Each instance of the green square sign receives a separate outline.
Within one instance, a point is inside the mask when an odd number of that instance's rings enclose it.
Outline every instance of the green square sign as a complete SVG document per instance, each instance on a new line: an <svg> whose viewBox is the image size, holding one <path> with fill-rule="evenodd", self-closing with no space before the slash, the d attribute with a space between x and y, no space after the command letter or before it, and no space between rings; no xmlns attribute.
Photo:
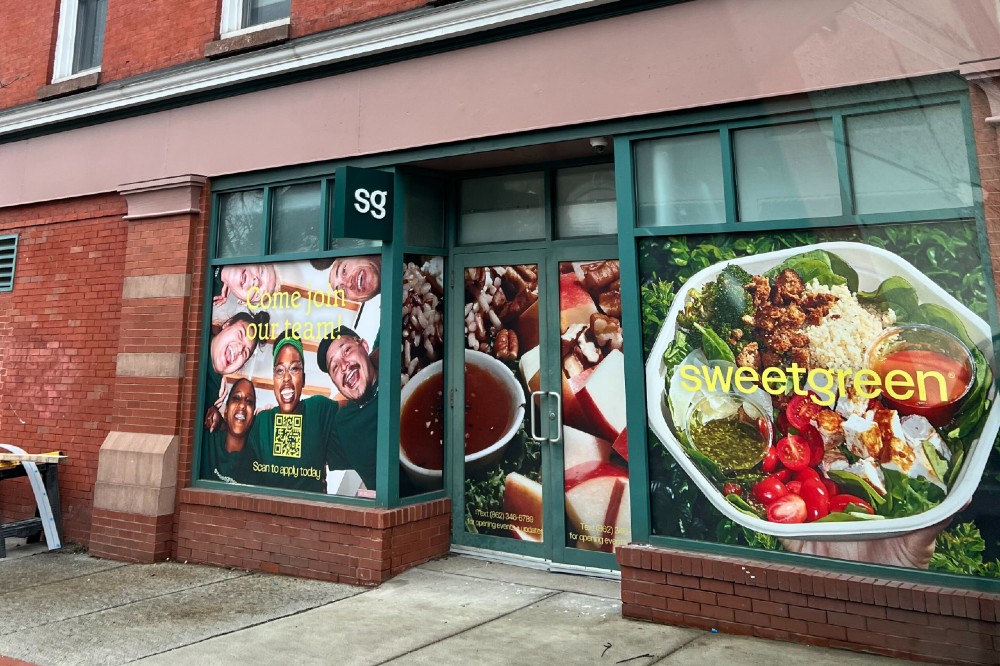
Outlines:
<svg viewBox="0 0 1000 666"><path fill-rule="evenodd" d="M390 241L392 237L393 221L393 190L394 174L380 170L346 166L337 168L335 173L332 235L336 238L351 238Z"/></svg>

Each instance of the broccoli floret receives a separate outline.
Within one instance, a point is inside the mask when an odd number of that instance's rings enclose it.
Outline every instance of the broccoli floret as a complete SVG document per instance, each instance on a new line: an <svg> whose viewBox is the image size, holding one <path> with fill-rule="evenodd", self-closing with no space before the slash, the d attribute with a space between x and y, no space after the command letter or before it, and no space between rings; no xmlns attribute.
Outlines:
<svg viewBox="0 0 1000 666"><path fill-rule="evenodd" d="M744 326L742 319L745 315L752 314L753 306L745 288L752 280L752 276L740 267L730 264L723 268L716 280L705 285L699 293L694 293L686 308L678 317L678 323L681 328L689 333L691 343L698 347L702 346L701 334L694 328L695 322L711 328L724 340L729 340L732 330Z"/></svg>

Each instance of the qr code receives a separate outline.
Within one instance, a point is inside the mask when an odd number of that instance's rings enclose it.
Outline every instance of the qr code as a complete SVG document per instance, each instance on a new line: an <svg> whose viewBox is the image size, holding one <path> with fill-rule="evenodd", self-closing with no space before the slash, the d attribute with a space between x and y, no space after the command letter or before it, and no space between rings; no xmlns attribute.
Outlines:
<svg viewBox="0 0 1000 666"><path fill-rule="evenodd" d="M302 415L275 414L273 441L273 456L280 457L301 458L302 444Z"/></svg>

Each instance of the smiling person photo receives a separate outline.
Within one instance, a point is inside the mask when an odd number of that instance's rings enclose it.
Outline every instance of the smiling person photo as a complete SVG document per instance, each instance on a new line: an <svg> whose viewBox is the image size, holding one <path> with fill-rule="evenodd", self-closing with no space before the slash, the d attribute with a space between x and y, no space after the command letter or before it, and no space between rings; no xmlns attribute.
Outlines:
<svg viewBox="0 0 1000 666"><path fill-rule="evenodd" d="M261 294L274 292L278 286L278 279L274 264L254 264L252 265L241 265L225 266L218 270L217 278L222 284L221 291L213 300L214 305L221 305L225 303L230 295L234 296L240 305L248 303L248 295L250 304L256 305L260 303Z"/></svg>
<svg viewBox="0 0 1000 666"><path fill-rule="evenodd" d="M210 432L208 441L205 448L205 465L212 479L228 483L249 483L251 474L252 454L245 447L255 420L256 400L256 393L252 382L247 379L239 379L233 385L229 393L222 418L225 428Z"/></svg>
<svg viewBox="0 0 1000 666"><path fill-rule="evenodd" d="M213 324L213 335L210 345L210 355L214 371L220 375L227 375L237 371L243 367L258 347L259 342L249 330L250 325L254 324L258 330L267 325L270 319L269 315L265 311L252 314L245 312L239 312L231 317L217 328Z"/></svg>
<svg viewBox="0 0 1000 666"><path fill-rule="evenodd" d="M331 469L354 469L361 477L368 489L375 489L375 475L378 416L378 394L377 341L371 354L368 343L354 330L341 326L336 334L326 337L319 343L317 351L317 363L320 369L328 374L339 392L347 401L336 414L335 423L337 438L340 445L337 450L341 457Z"/></svg>
<svg viewBox="0 0 1000 666"><path fill-rule="evenodd" d="M342 290L346 299L357 302L364 302L369 300L380 293L381 281L381 257L377 255L345 257L334 260L331 266L329 276L329 283L334 292Z"/></svg>

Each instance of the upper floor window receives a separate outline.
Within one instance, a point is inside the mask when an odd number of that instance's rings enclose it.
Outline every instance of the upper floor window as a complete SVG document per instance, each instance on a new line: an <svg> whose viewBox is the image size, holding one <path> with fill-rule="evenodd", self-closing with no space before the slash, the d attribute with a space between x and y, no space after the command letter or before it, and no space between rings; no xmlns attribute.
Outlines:
<svg viewBox="0 0 1000 666"><path fill-rule="evenodd" d="M249 29L255 28L274 23L287 22L290 15L290 6L291 0L224 0L222 8L221 33L223 36Z"/></svg>
<svg viewBox="0 0 1000 666"><path fill-rule="evenodd" d="M57 80L99 70L101 64L107 9L107 0L61 0L59 26L54 66L53 79Z"/></svg>

